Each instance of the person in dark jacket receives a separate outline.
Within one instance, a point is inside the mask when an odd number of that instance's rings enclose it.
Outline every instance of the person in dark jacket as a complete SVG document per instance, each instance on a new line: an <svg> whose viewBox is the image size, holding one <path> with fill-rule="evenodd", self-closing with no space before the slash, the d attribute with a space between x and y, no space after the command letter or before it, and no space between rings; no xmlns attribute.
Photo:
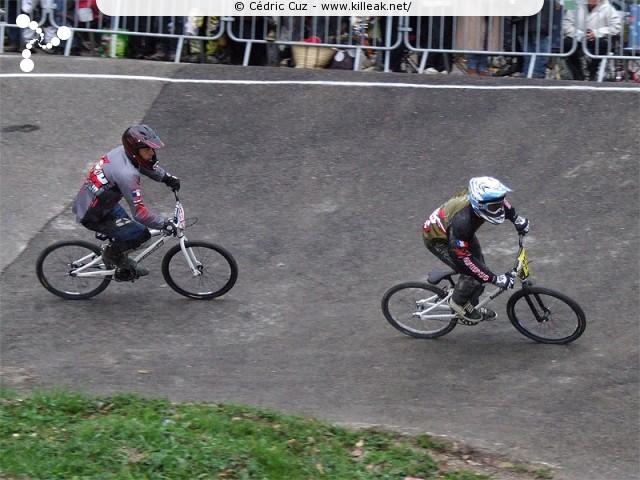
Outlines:
<svg viewBox="0 0 640 480"><path fill-rule="evenodd" d="M551 32L555 6L555 0L544 0L541 10L535 15L528 17L523 17L517 24L517 40L523 52L536 52L535 61L533 67L532 78L545 78L548 61L548 54L551 53ZM524 76L528 76L532 57L531 55L525 55L523 63L523 71Z"/></svg>

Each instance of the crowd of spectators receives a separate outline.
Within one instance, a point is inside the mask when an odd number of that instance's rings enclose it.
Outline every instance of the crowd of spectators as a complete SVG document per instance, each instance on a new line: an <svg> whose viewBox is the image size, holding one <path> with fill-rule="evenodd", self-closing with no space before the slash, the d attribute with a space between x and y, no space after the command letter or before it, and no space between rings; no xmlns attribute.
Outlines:
<svg viewBox="0 0 640 480"><path fill-rule="evenodd" d="M222 29L219 17L125 17L115 20L104 16L98 11L95 0L64 0L55 3L55 23L78 29L70 49L72 55L92 55L113 56L160 61L175 61L178 53L180 62L263 65L296 67L295 48L289 42L306 42L352 45L371 45L367 51L368 68L396 72L411 71L409 56L418 57L421 51L429 49L425 64L419 70L414 60L413 70L428 73L451 73L456 66L466 74L474 76L530 76L534 78L547 78L551 59L563 54L569 77L578 80L594 80L600 63L598 59L584 54L584 48L597 56L622 51L620 42L631 42L624 38L625 4L611 4L623 0L545 0L540 13L530 17L409 17L408 25L410 49L401 40L397 17L369 17L355 22L351 17L238 17ZM11 26L19 12L37 17L42 0L5 0L4 20ZM33 33L30 29L5 28L4 51L20 51ZM481 52L502 52L510 61L500 69L490 63L496 55ZM117 49L112 47L114 34L99 34L100 30L122 30L122 35L117 35ZM396 46L387 54L374 48ZM178 48L178 35L185 35L186 41ZM638 56L640 46L633 43L633 55ZM48 53L63 53L63 44ZM261 39L247 48L247 39Z"/></svg>

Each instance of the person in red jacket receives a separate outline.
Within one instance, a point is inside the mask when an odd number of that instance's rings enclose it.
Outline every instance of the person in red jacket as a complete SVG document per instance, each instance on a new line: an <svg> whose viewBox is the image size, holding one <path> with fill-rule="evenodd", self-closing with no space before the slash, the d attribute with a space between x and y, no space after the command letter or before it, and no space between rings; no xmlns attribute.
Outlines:
<svg viewBox="0 0 640 480"><path fill-rule="evenodd" d="M514 288L514 278L509 274L496 275L486 266L480 244L475 233L484 223L501 224L506 218L513 222L518 233L525 235L529 230L529 221L516 213L515 209L505 198L506 194L513 191L493 177L475 177L470 179L467 187L455 195L432 213L423 225L423 239L428 250L460 275L449 303L451 309L459 315L465 323L475 324L483 320L491 320L496 318L496 312L487 308L475 309L486 283L491 283L505 289Z"/></svg>
<svg viewBox="0 0 640 480"><path fill-rule="evenodd" d="M143 201L141 183L141 174L162 183L175 190L180 190L180 180L168 173L157 164L156 150L163 148L164 144L155 132L147 125L139 124L127 128L122 136L122 145L115 148L105 155L91 168L74 200L72 208L78 222L88 229L108 235L113 241L103 252L103 258L108 267L127 269L139 276L146 276L149 272L127 256L126 252L137 248L151 237L149 228L160 229L171 232L175 229L172 219L163 217L151 211ZM127 203L133 218L129 216L119 202L124 198Z"/></svg>

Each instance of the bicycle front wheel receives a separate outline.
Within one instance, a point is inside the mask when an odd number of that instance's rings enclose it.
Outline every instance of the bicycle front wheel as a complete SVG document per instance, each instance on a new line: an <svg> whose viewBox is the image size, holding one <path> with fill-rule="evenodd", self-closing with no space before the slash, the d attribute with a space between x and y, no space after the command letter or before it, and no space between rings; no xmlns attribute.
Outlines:
<svg viewBox="0 0 640 480"><path fill-rule="evenodd" d="M447 296L444 290L431 285L420 282L407 282L393 286L383 295L381 307L386 320L396 329L407 335L418 338L435 338L445 335L455 328L458 321L454 318L436 318L440 316L447 316L452 313L446 302L441 301ZM431 308L430 312L421 313Z"/></svg>
<svg viewBox="0 0 640 480"><path fill-rule="evenodd" d="M38 280L49 292L62 298L74 300L81 300L90 298L100 293L107 288L111 280L111 275L99 276L77 276L74 271L92 261L101 255L100 247L88 242L77 240L68 240L54 243L43 250L36 261L36 271ZM100 262L86 272L89 273L104 270L104 264Z"/></svg>
<svg viewBox="0 0 640 480"><path fill-rule="evenodd" d="M524 335L540 343L551 344L567 344L576 340L582 335L586 327L586 318L582 309L574 300L559 292L544 287L526 287L512 295L507 303L507 316L515 328Z"/></svg>
<svg viewBox="0 0 640 480"><path fill-rule="evenodd" d="M185 242L185 245L191 259L199 273L194 275L183 254L180 245L175 245L168 250L163 259L161 268L164 279L173 290L186 297L197 299L213 299L227 293L235 284L238 274L237 264L233 256L224 248L215 244L201 241Z"/></svg>

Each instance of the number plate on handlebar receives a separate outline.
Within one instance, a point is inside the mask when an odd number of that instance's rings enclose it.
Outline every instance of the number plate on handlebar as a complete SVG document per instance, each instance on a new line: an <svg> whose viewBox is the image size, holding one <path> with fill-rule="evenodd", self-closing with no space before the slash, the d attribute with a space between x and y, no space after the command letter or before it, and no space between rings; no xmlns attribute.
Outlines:
<svg viewBox="0 0 640 480"><path fill-rule="evenodd" d="M181 229L185 229L186 225L185 219L184 210L181 204L176 205L176 210L177 226Z"/></svg>
<svg viewBox="0 0 640 480"><path fill-rule="evenodd" d="M530 275L528 261L525 249L523 247L517 259L518 265L517 271L519 276L522 280L526 279Z"/></svg>

